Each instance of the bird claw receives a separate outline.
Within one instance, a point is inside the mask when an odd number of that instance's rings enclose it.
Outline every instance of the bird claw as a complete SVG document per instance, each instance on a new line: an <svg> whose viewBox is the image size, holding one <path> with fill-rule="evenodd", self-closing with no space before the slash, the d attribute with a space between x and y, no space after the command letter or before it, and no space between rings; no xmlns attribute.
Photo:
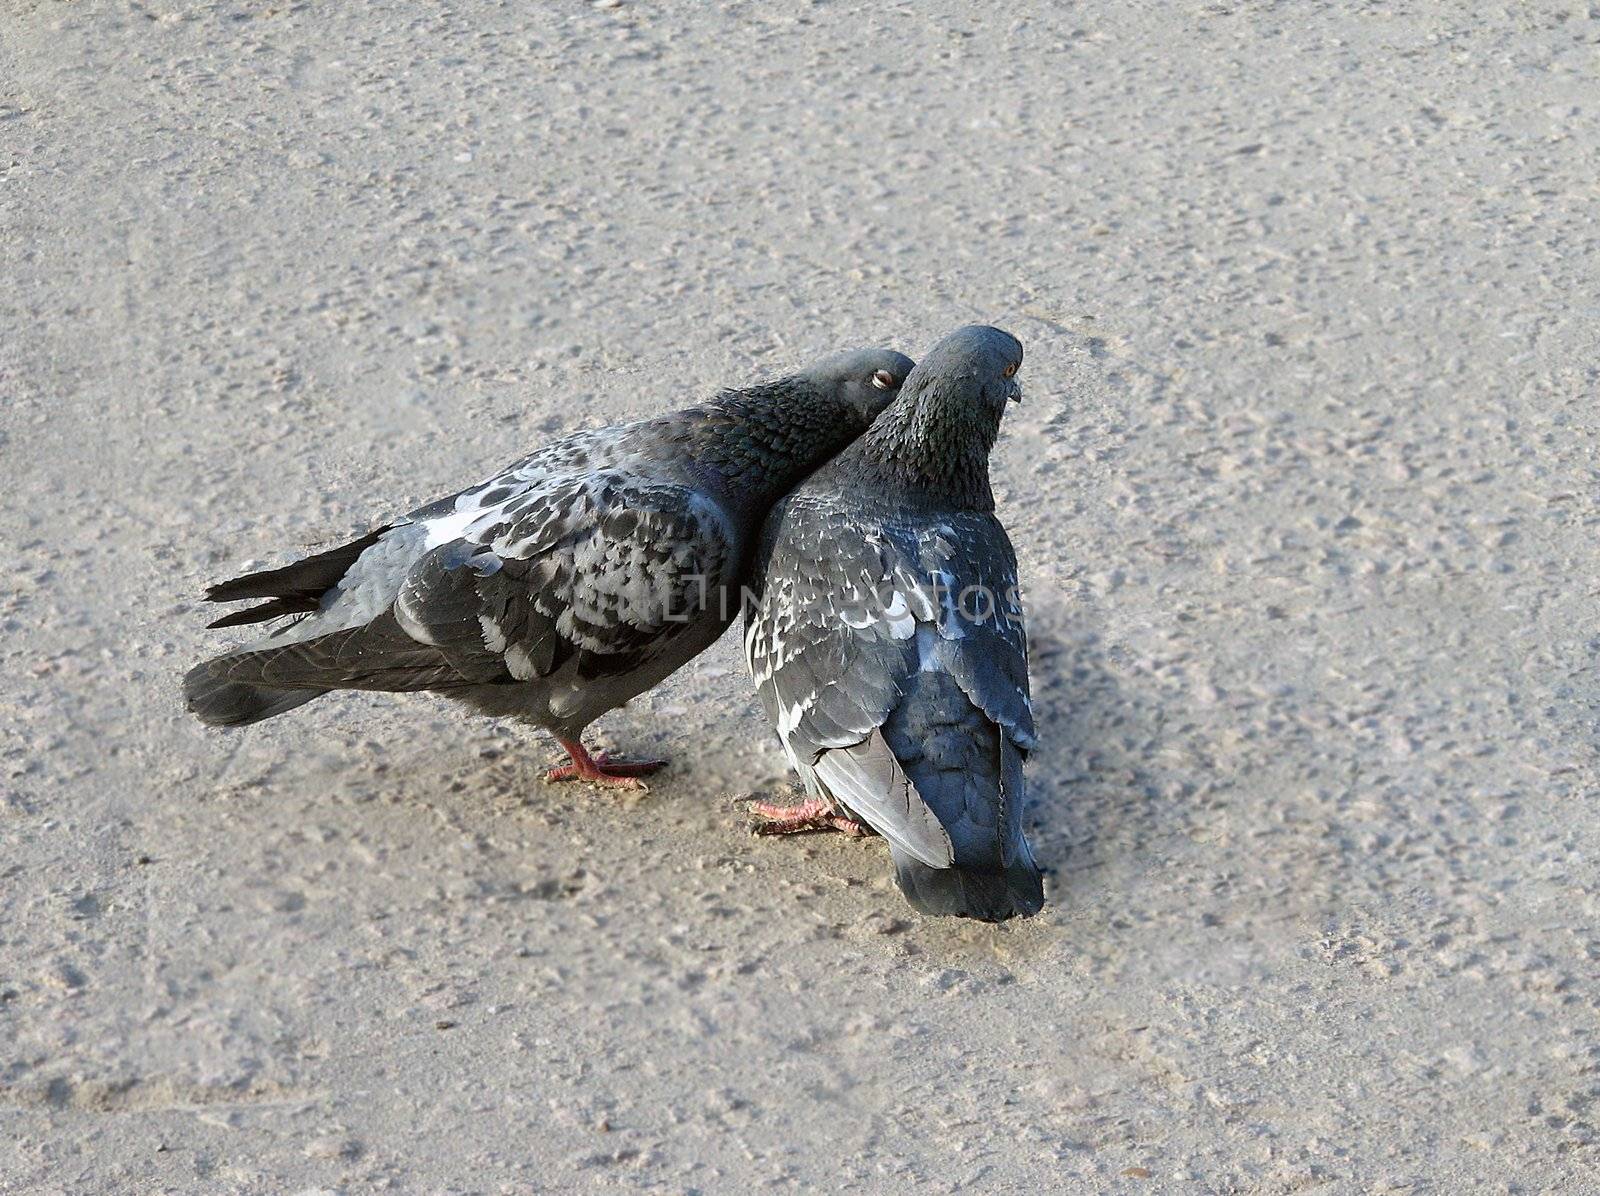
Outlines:
<svg viewBox="0 0 1600 1196"><path fill-rule="evenodd" d="M608 752L602 751L591 756L577 741L561 741L571 758L568 763L548 768L543 779L549 784L576 780L603 787L627 789L644 792L649 788L640 778L651 775L668 765L666 760L623 761L613 759Z"/></svg>
<svg viewBox="0 0 1600 1196"><path fill-rule="evenodd" d="M607 788L629 789L639 791L647 791L648 787L644 781L635 776L604 771L584 772L569 764L548 768L544 775L545 783L558 783L570 781L580 781Z"/></svg>
<svg viewBox="0 0 1600 1196"><path fill-rule="evenodd" d="M742 800L749 803L752 833L758 836L772 836L825 831L836 831L852 838L863 838L871 832L866 824L837 812L832 804L822 799L812 799L793 806L755 800L751 796Z"/></svg>

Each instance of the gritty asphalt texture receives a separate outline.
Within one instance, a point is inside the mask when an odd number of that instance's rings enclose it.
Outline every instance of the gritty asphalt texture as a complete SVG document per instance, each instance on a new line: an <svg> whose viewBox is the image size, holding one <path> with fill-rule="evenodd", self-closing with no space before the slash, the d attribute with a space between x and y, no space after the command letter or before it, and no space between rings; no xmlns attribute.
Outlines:
<svg viewBox="0 0 1600 1196"><path fill-rule="evenodd" d="M615 4L13 3L0 33L0 916L0 1189L9 1192L1574 1192L1600 1188L1596 770L1599 12L1580 4ZM1030 765L1037 851L1053 872L1044 914L1003 928L918 919L893 889L881 841L752 839L731 798L788 784L730 637L660 689L597 725L600 745L675 758L642 801L539 783L550 744L427 697L340 696L239 734L209 733L181 710L181 671L233 639L203 630L200 590L251 560L272 563L480 478L561 431L664 410L845 347L882 342L913 354L974 319L1016 332L1028 353L993 472L1027 590L1042 748Z"/></svg>

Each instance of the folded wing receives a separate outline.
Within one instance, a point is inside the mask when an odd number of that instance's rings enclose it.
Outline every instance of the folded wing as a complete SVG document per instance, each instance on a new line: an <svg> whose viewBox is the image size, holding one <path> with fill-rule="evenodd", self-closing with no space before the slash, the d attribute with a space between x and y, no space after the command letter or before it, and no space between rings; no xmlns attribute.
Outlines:
<svg viewBox="0 0 1600 1196"><path fill-rule="evenodd" d="M258 596L316 611L249 649L209 663L213 679L293 689L437 690L526 681L564 669L580 680L622 675L640 667L693 625L712 601L735 553L728 519L715 503L686 485L633 478L607 469L559 476L525 465L474 489L423 508L395 527L311 560L348 560L347 570L320 594L308 594L310 570L298 565L223 584L217 597ZM297 586L287 598L269 589L274 574L289 576Z"/></svg>
<svg viewBox="0 0 1600 1196"><path fill-rule="evenodd" d="M786 500L769 522L757 570L761 588L747 605L746 653L761 699L795 768L813 791L826 792L889 841L901 884L915 904L930 911L996 919L1039 909L1043 890L1025 838L1022 761L1035 739L1028 690L1026 645L1010 544L993 517L968 512L931 526L862 523L803 493Z"/></svg>

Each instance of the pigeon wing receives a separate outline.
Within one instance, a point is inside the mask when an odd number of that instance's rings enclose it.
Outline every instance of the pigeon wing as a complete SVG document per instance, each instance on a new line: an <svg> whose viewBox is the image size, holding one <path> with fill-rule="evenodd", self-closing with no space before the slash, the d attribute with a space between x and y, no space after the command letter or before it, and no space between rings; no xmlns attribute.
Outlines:
<svg viewBox="0 0 1600 1196"><path fill-rule="evenodd" d="M716 503L684 483L631 478L620 471L550 473L534 460L474 489L419 509L400 530L416 542L387 608L362 624L226 657L227 678L279 686L400 690L436 690L532 680L571 662L578 678L591 679L630 673L696 624L721 597L717 590L736 556L730 522ZM344 583L359 581L360 561Z"/></svg>
<svg viewBox="0 0 1600 1196"><path fill-rule="evenodd" d="M1027 677L1027 649L1011 545L994 517L971 512L915 529L867 525L800 495L781 503L764 538L760 590L747 605L746 652L764 706L797 770L823 787L886 838L897 852L932 868L1008 869L1027 850L1022 831L1021 760L1035 740Z"/></svg>
<svg viewBox="0 0 1600 1196"><path fill-rule="evenodd" d="M1037 744L1028 675L1028 644L1013 547L1002 525L991 513L960 513L918 533L915 554L917 570L935 584L940 597L937 638L924 645L927 658L919 667L948 673L977 707L1025 754Z"/></svg>
<svg viewBox="0 0 1600 1196"><path fill-rule="evenodd" d="M716 503L682 483L630 480L619 474L599 474L544 485L505 501L502 514L476 519L462 535L437 546L412 570L395 604L396 617L411 637L468 661L493 657L515 681L545 676L572 660L579 678L592 679L632 672L715 609L722 600L720 588L736 557L730 522Z"/></svg>
<svg viewBox="0 0 1600 1196"><path fill-rule="evenodd" d="M757 588L746 601L746 656L763 704L793 764L810 785L814 779L893 844L933 867L947 866L952 858L948 834L916 793L880 733L917 667L915 606L933 614L925 595L896 590L895 553L886 537L853 531L845 516L796 495L781 502L768 523L756 572Z"/></svg>

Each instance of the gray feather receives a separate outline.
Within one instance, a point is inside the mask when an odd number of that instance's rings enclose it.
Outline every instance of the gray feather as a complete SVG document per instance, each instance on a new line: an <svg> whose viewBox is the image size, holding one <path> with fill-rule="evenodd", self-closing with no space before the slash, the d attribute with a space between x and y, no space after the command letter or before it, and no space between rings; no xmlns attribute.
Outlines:
<svg viewBox="0 0 1600 1196"><path fill-rule="evenodd" d="M308 702L322 694L320 690L280 690L244 682L231 681L219 673L214 662L204 662L191 669L185 676L184 684L187 707L204 724L219 727L237 727L260 721Z"/></svg>
<svg viewBox="0 0 1600 1196"><path fill-rule="evenodd" d="M874 730L865 740L850 747L826 751L815 761L814 770L831 795L878 832L895 848L934 869L948 869L956 861L951 836L919 789L914 787L881 733Z"/></svg>
<svg viewBox="0 0 1600 1196"><path fill-rule="evenodd" d="M746 605L746 656L765 710L806 786L838 803L888 840L900 886L916 909L993 920L1036 913L1043 904L1042 881L1025 836L1024 756L1037 742L1029 694L1026 640L1013 549L992 511L986 461L1021 351L1015 339L994 329L965 329L937 345L871 431L774 508L761 539L752 596Z"/></svg>
<svg viewBox="0 0 1600 1196"><path fill-rule="evenodd" d="M222 625L300 616L265 637L192 670L185 684L190 710L214 725L243 725L336 689L441 692L494 715L516 714L572 738L597 716L651 687L718 638L737 610L734 594L763 518L773 501L862 430L889 400L912 364L898 354L877 350L826 360L801 375L719 397L674 415L565 436L479 485L426 505L348 545L212 588L209 599L267 598L267 604L220 619ZM886 391L871 380L885 370L896 380Z"/></svg>

